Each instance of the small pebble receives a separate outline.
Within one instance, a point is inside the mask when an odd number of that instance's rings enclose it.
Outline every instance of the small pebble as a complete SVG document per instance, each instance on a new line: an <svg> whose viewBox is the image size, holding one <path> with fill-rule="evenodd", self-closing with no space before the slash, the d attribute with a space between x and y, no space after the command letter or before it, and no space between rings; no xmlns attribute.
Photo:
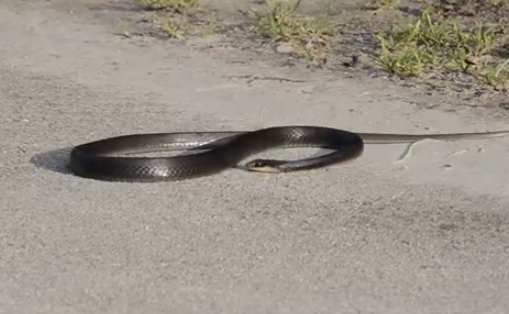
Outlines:
<svg viewBox="0 0 509 314"><path fill-rule="evenodd" d="M295 51L293 47L290 43L285 42L280 44L276 47L276 51L281 54L290 54L294 52Z"/></svg>

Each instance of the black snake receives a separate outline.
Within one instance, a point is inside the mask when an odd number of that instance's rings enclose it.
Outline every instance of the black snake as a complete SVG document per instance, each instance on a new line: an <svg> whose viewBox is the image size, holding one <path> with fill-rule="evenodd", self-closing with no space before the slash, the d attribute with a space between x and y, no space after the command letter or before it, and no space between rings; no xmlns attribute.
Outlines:
<svg viewBox="0 0 509 314"><path fill-rule="evenodd" d="M87 178L111 181L175 181L211 175L236 166L243 160L252 155L274 148L301 147L320 147L333 150L333 152L316 157L293 161L259 159L248 162L243 168L250 171L267 172L286 172L318 168L355 159L363 153L365 144L413 143L425 139L445 140L482 139L509 135L509 131L478 133L427 134L400 134L356 133L327 127L307 126L280 126L251 131L199 132L138 134L119 136L79 145L73 148L70 154L70 168L76 175ZM129 154L178 149L188 149L191 154L167 157L121 157L114 154Z"/></svg>

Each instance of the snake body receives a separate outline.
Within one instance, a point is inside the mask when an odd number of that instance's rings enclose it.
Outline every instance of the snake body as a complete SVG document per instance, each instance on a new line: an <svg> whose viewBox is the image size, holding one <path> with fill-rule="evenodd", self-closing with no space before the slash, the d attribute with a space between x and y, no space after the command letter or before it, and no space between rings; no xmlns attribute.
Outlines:
<svg viewBox="0 0 509 314"><path fill-rule="evenodd" d="M308 126L281 126L249 131L201 132L169 133L137 134L113 137L76 146L70 152L70 167L73 173L81 177L110 181L177 181L211 175L236 166L243 160L252 155L275 148L302 147L318 147L333 149L332 153L295 161L259 159L248 162L243 168L251 171L268 172L286 172L318 168L355 159L363 153L364 144L384 144L413 143L426 139L442 140L446 141L468 139L484 139L509 135L509 131L478 133L428 134L404 134L358 133L326 127ZM162 150L188 150L191 154L168 157L120 157L115 154L131 154L158 151Z"/></svg>

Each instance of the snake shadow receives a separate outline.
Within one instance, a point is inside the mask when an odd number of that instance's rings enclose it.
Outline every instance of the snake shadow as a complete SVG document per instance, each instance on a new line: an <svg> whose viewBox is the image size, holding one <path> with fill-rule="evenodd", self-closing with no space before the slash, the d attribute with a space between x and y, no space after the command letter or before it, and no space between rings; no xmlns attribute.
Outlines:
<svg viewBox="0 0 509 314"><path fill-rule="evenodd" d="M67 148L62 148L48 151L33 155L30 159L30 163L39 168L62 174L69 175L73 175L73 174L69 166L69 154L73 147L65 147Z"/></svg>

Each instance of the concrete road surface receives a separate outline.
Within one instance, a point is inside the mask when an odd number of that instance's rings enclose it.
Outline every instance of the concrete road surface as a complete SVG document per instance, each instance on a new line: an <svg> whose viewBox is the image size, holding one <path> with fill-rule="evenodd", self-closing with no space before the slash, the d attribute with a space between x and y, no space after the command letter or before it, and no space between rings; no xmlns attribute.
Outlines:
<svg viewBox="0 0 509 314"><path fill-rule="evenodd" d="M415 145L409 157L395 164L405 145L368 146L363 156L354 162L314 171L280 175L258 175L233 169L210 177L176 183L118 183L75 178L65 167L70 146L119 134L203 130L248 130L275 125L298 124L323 125L356 131L429 133L489 131L509 128L481 111L424 109L392 96L406 93L394 87L343 80L327 74L308 74L264 66L265 62L232 63L227 56L148 39L133 41L114 35L97 20L49 8L44 1L3 1L0 5L0 198L0 313L145 313L384 313L459 313L466 314L509 313L509 139L448 142L425 141ZM242 75L285 76L305 82L251 81L233 77ZM297 157L312 150L268 152L272 157Z"/></svg>

